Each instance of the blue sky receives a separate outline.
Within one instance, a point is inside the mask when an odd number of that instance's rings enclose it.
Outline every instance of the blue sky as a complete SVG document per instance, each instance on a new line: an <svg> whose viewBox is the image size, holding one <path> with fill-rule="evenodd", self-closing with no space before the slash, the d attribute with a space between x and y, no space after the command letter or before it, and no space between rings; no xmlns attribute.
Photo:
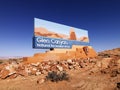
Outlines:
<svg viewBox="0 0 120 90"><path fill-rule="evenodd" d="M31 56L36 52L42 52L46 50L38 49L36 50L32 48L32 40L34 29L34 17L58 23L83 29L88 30L89 34L90 42L93 47L96 51L100 51L113 48L120 47L120 0L0 0L0 56Z"/></svg>

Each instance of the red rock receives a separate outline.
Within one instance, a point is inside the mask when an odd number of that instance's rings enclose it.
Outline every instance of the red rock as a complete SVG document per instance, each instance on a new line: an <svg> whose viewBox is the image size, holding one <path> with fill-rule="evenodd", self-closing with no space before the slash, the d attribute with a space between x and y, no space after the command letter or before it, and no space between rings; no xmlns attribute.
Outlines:
<svg viewBox="0 0 120 90"><path fill-rule="evenodd" d="M11 75L10 74L8 78L13 79L17 77L19 75L15 73Z"/></svg>
<svg viewBox="0 0 120 90"><path fill-rule="evenodd" d="M19 70L21 71L17 72L19 75L24 76L28 76L28 73L24 70Z"/></svg>
<svg viewBox="0 0 120 90"><path fill-rule="evenodd" d="M0 72L4 67L5 65L4 64L0 64Z"/></svg>
<svg viewBox="0 0 120 90"><path fill-rule="evenodd" d="M75 32L73 28L71 28L70 33L70 40L76 40L76 36Z"/></svg>
<svg viewBox="0 0 120 90"><path fill-rule="evenodd" d="M10 71L5 69L3 69L0 73L0 78L4 79L8 76L9 76Z"/></svg>

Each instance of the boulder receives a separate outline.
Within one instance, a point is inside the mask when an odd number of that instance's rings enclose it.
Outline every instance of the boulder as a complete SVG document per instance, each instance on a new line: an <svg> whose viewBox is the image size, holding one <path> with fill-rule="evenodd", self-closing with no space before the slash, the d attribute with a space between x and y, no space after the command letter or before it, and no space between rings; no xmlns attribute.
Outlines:
<svg viewBox="0 0 120 90"><path fill-rule="evenodd" d="M5 69L3 69L0 73L0 78L4 79L8 77L6 76L9 76L10 71Z"/></svg>

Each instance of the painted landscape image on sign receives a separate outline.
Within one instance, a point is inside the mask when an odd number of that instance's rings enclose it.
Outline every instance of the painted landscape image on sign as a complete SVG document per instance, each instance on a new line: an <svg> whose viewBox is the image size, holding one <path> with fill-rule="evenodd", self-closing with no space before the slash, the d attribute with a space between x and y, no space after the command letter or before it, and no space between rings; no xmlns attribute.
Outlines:
<svg viewBox="0 0 120 90"><path fill-rule="evenodd" d="M33 46L35 48L71 48L73 44L74 45L87 45L89 44L88 31L80 29L73 27L60 24L44 20L36 18L34 20L34 31Z"/></svg>

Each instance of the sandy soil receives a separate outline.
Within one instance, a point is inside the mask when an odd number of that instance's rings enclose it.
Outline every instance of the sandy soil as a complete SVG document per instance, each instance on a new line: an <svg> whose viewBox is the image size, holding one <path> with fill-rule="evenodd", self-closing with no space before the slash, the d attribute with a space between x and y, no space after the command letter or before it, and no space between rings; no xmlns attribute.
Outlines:
<svg viewBox="0 0 120 90"><path fill-rule="evenodd" d="M21 76L14 79L10 79L0 80L0 90L115 90L116 84L119 80L120 82L120 75L118 75L115 77L110 77L110 74L104 74L98 73L90 75L89 76L89 71L82 72L78 70L71 70L70 72L69 70L70 80L68 81L60 81L56 83L56 82L47 81L41 84L38 84L37 81L39 79L45 77L41 75L42 76L37 76L21 77Z"/></svg>

